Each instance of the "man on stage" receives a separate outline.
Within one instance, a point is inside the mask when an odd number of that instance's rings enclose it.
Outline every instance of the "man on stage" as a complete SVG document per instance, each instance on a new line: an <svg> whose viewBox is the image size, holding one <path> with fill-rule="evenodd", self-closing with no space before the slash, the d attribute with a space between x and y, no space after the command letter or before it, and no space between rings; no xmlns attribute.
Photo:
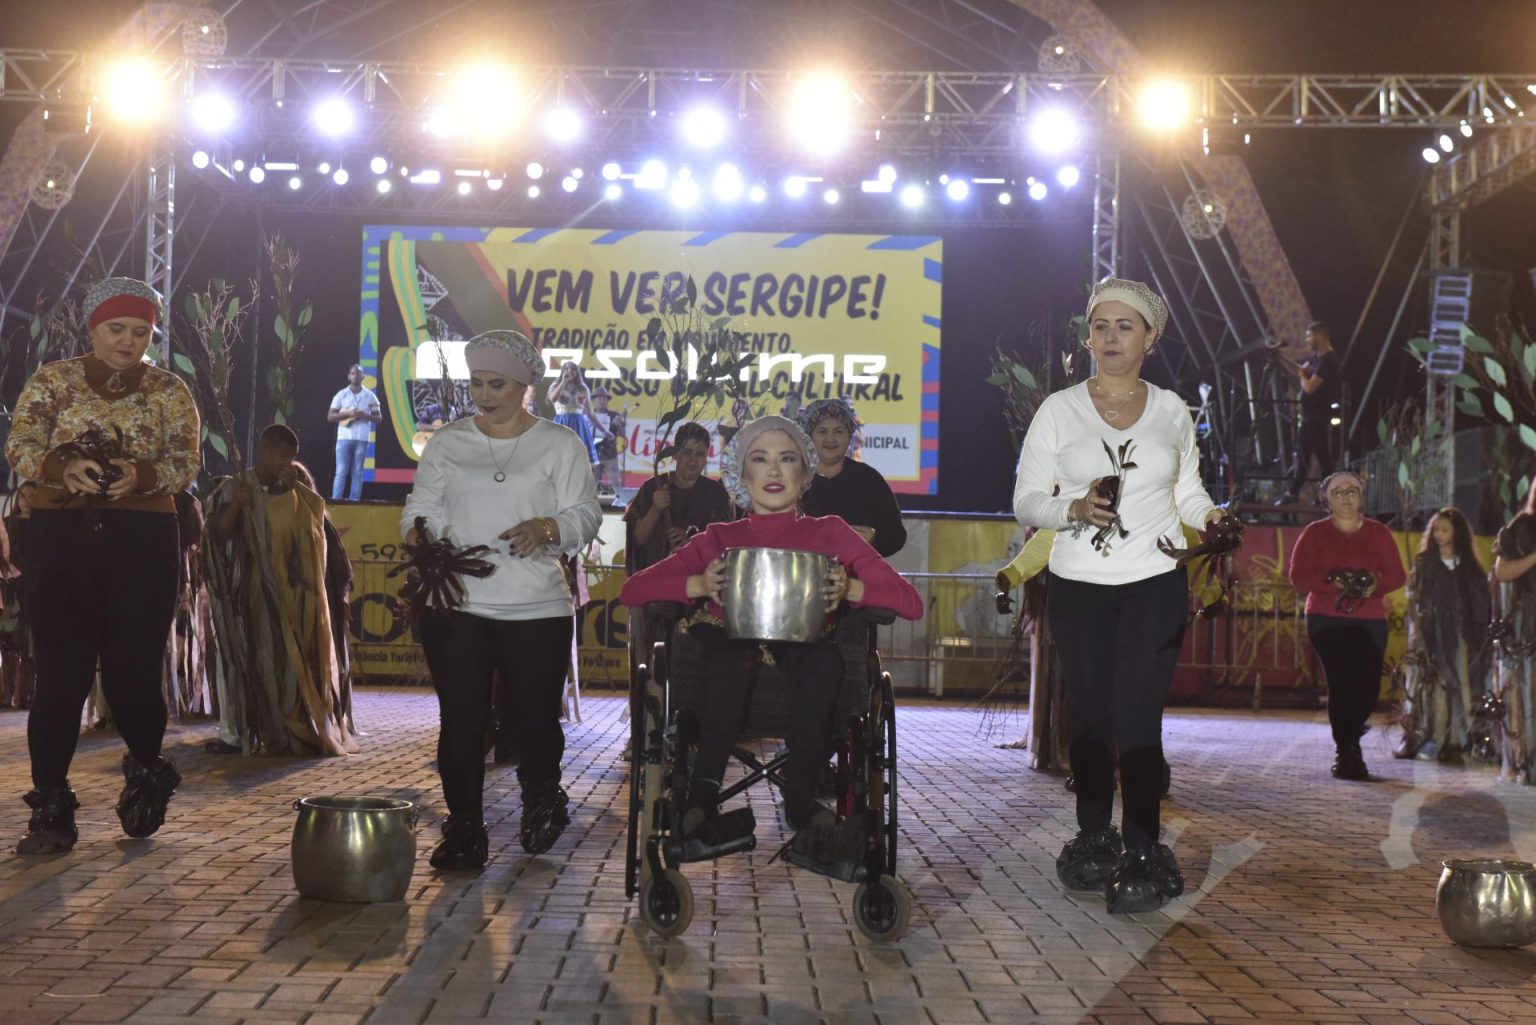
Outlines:
<svg viewBox="0 0 1536 1025"><path fill-rule="evenodd" d="M1335 467L1331 443L1331 422L1340 394L1340 362L1331 344L1329 328L1318 320L1307 327L1305 338L1310 354L1292 366L1300 386L1300 424L1296 448L1296 461L1288 499L1303 495L1302 488L1308 479L1319 480L1331 474ZM1309 472L1314 456L1317 463L1316 475Z"/></svg>
<svg viewBox="0 0 1536 1025"><path fill-rule="evenodd" d="M286 427L272 424L261 433L253 466L225 482L209 500L207 514L209 583L220 642L220 734L208 747L214 751L341 755L358 749L347 724L326 585L327 550L324 499L299 481L295 466L299 439Z"/></svg>
<svg viewBox="0 0 1536 1025"><path fill-rule="evenodd" d="M328 414L328 422L337 424L336 461L331 497L334 502L345 497L355 502L361 498L362 480L367 444L370 438L371 426L382 419L379 400L371 390L363 386L364 375L361 366L354 364L348 371L348 386L339 391L333 399Z"/></svg>

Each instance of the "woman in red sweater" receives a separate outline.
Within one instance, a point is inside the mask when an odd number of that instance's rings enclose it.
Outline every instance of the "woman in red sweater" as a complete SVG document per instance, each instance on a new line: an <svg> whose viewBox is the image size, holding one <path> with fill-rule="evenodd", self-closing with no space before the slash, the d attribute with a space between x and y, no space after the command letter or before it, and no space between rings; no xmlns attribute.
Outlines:
<svg viewBox="0 0 1536 1025"><path fill-rule="evenodd" d="M1331 773L1338 779L1365 780L1370 778L1359 743L1378 698L1388 631L1383 596L1403 586L1407 576L1395 538L1386 526L1363 515L1363 480L1351 471L1338 471L1322 483L1330 516L1305 527L1292 552L1289 577L1293 586L1306 594L1305 614L1309 640L1323 666L1328 690L1328 711L1337 753Z"/></svg>
<svg viewBox="0 0 1536 1025"><path fill-rule="evenodd" d="M627 579L620 600L633 608L657 601L685 602L708 599L685 627L703 648L704 672L711 682L697 711L700 735L682 826L683 860L702 860L736 849L754 827L749 814L716 815L716 805L723 775L750 692L751 678L745 663L760 642L729 639L723 627L722 597L727 581L725 552L731 548L770 547L825 553L836 560L823 589L830 611L844 602L888 609L914 621L923 615L922 597L858 534L838 517L803 517L797 503L811 482L816 459L813 444L797 424L783 417L766 415L737 430L722 457L722 480L736 504L750 507L747 519L711 524L671 556ZM815 783L829 756L829 737L845 664L830 636L815 643L768 642L767 649L794 689L791 706L801 710L786 738L789 752L784 789L786 821L797 833L790 847L796 864L838 876L847 867L838 853L863 841L863 823L838 823L833 812L815 801Z"/></svg>

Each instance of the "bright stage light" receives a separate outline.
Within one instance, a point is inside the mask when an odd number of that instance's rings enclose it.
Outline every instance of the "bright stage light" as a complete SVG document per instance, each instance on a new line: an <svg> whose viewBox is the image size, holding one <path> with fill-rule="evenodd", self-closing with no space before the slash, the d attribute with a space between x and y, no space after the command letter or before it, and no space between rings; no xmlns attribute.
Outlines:
<svg viewBox="0 0 1536 1025"><path fill-rule="evenodd" d="M1035 181L1029 185L1028 190L1029 198L1036 201L1042 201L1048 196L1048 189L1044 182Z"/></svg>
<svg viewBox="0 0 1536 1025"><path fill-rule="evenodd" d="M802 198L807 192L807 182L805 178L800 176L791 176L785 179L783 186L784 193L791 198Z"/></svg>
<svg viewBox="0 0 1536 1025"><path fill-rule="evenodd" d="M681 120L681 132L684 139L689 145L700 148L712 148L723 140L726 130L726 120L716 108L701 106L690 110Z"/></svg>
<svg viewBox="0 0 1536 1025"><path fill-rule="evenodd" d="M1431 146L1423 148L1421 155L1424 161L1431 164L1439 163L1440 159L1440 154L1438 150Z"/></svg>
<svg viewBox="0 0 1536 1025"><path fill-rule="evenodd" d="M249 175L250 181L255 184L260 184L265 180L266 174L264 168L260 165L255 165L250 168Z"/></svg>
<svg viewBox="0 0 1536 1025"><path fill-rule="evenodd" d="M317 167L317 172L322 175L327 175L331 173L332 169L332 165L327 161L322 161Z"/></svg>
<svg viewBox="0 0 1536 1025"><path fill-rule="evenodd" d="M1138 115L1142 123L1147 127L1159 132L1172 132L1189 123L1192 111L1192 100L1188 89L1185 84L1173 79L1158 79L1150 82L1143 88L1137 102Z"/></svg>
<svg viewBox="0 0 1536 1025"><path fill-rule="evenodd" d="M1065 189L1074 188L1081 180L1081 171L1074 165L1066 165L1059 169L1056 176L1059 185Z"/></svg>
<svg viewBox="0 0 1536 1025"><path fill-rule="evenodd" d="M534 161L526 165L525 172L527 176L530 180L539 180L545 174L545 168L541 163Z"/></svg>
<svg viewBox="0 0 1536 1025"><path fill-rule="evenodd" d="M495 192L500 190L504 184L504 179L498 178L494 178L486 180L486 186L488 190Z"/></svg>
<svg viewBox="0 0 1536 1025"><path fill-rule="evenodd" d="M566 175L561 182L561 187L564 192L569 193L575 192L579 185L579 180L575 177L571 175Z"/></svg>
<svg viewBox="0 0 1536 1025"><path fill-rule="evenodd" d="M962 178L952 178L947 183L945 189L946 194L950 200L957 202L963 201L969 197L971 189L970 183Z"/></svg>
<svg viewBox="0 0 1536 1025"><path fill-rule="evenodd" d="M690 179L680 179L674 183L670 191L669 196L673 205L684 209L690 208L696 205L700 196L700 190L698 184Z"/></svg>
<svg viewBox="0 0 1536 1025"><path fill-rule="evenodd" d="M477 63L466 67L454 77L443 100L431 113L428 123L429 130L440 137L473 135L478 139L495 139L506 135L517 123L520 112L516 74L509 68L495 63Z"/></svg>
<svg viewBox="0 0 1536 1025"><path fill-rule="evenodd" d="M823 201L828 205L837 205L840 201L840 191L835 188L828 188L823 195Z"/></svg>
<svg viewBox="0 0 1536 1025"><path fill-rule="evenodd" d="M713 180L712 192L717 199L727 202L734 202L742 196L745 190L745 184L740 171L733 163L722 164L716 171Z"/></svg>
<svg viewBox="0 0 1536 1025"><path fill-rule="evenodd" d="M271 171L295 171L299 170L299 164L295 161L278 161L268 160L263 162L264 170Z"/></svg>
<svg viewBox="0 0 1536 1025"><path fill-rule="evenodd" d="M902 205L910 209L920 208L926 200L925 192L922 186L913 184L902 187L899 193L899 198Z"/></svg>
<svg viewBox="0 0 1536 1025"><path fill-rule="evenodd" d="M436 169L425 169L411 176L409 180L412 184L423 185L436 185L441 183L442 177L441 172Z"/></svg>
<svg viewBox="0 0 1536 1025"><path fill-rule="evenodd" d="M387 178L382 178L377 181L375 186L379 194L388 194L392 188L392 182Z"/></svg>
<svg viewBox="0 0 1536 1025"><path fill-rule="evenodd" d="M208 167L211 161L210 155L206 151L198 150L193 153L191 160L193 166L198 169L204 169Z"/></svg>
<svg viewBox="0 0 1536 1025"><path fill-rule="evenodd" d="M1458 129L1460 133L1463 137L1470 138L1473 133L1473 128L1469 121L1463 119L1460 123Z"/></svg>
<svg viewBox="0 0 1536 1025"><path fill-rule="evenodd" d="M659 190L665 187L667 179L667 167L661 160L652 159L644 162L635 180L635 188L646 190Z"/></svg>
<svg viewBox="0 0 1536 1025"><path fill-rule="evenodd" d="M193 123L199 130L213 134L223 133L233 125L236 115L236 108L229 98L220 94L212 93L195 97L191 105L191 115Z"/></svg>
<svg viewBox="0 0 1536 1025"><path fill-rule="evenodd" d="M232 170L237 173L245 172L246 162L242 159L238 158L232 162Z"/></svg>
<svg viewBox="0 0 1536 1025"><path fill-rule="evenodd" d="M1438 137L1437 142L1440 148L1443 152L1448 154L1452 152L1454 148L1454 141L1450 135L1442 132Z"/></svg>
<svg viewBox="0 0 1536 1025"><path fill-rule="evenodd" d="M99 79L98 98L103 104L107 113L115 120L128 125L144 125L157 120L163 115L167 100L167 90L161 69L145 58L123 58L106 65Z"/></svg>
<svg viewBox="0 0 1536 1025"><path fill-rule="evenodd" d="M997 201L1000 205L1007 206L1011 205L1013 200L1011 192L1005 190L999 193L997 197Z"/></svg>
<svg viewBox="0 0 1536 1025"><path fill-rule="evenodd" d="M894 185L897 177L897 171L893 164L882 164L878 169L876 180L889 186Z"/></svg>
<svg viewBox="0 0 1536 1025"><path fill-rule="evenodd" d="M576 167L571 170L570 175L579 181L584 177L584 170L580 167Z"/></svg>
<svg viewBox="0 0 1536 1025"><path fill-rule="evenodd" d="M601 175L604 180L611 182L618 180L622 172L621 166L618 162L610 161L603 164L601 170Z"/></svg>
<svg viewBox="0 0 1536 1025"><path fill-rule="evenodd" d="M549 137L558 143L568 143L577 139L582 133L582 119L576 111L570 108L557 108L549 112L544 121L544 130Z"/></svg>
<svg viewBox="0 0 1536 1025"><path fill-rule="evenodd" d="M457 193L461 196L467 196L471 194L472 190L472 183L466 180L462 180L456 185Z"/></svg>
<svg viewBox="0 0 1536 1025"><path fill-rule="evenodd" d="M341 136L350 132L355 123L355 116L351 106L342 98L330 98L317 105L312 113L312 119L316 127L324 134L331 136Z"/></svg>
<svg viewBox="0 0 1536 1025"><path fill-rule="evenodd" d="M806 75L796 84L786 111L786 128L792 140L798 145L812 152L827 153L838 151L847 142L853 128L853 95L846 81L839 76L825 72Z"/></svg>
<svg viewBox="0 0 1536 1025"><path fill-rule="evenodd" d="M1076 117L1062 108L1048 108L1035 115L1030 121L1028 131L1030 142L1037 150L1049 154L1060 154L1077 146L1080 139L1080 130Z"/></svg>
<svg viewBox="0 0 1536 1025"><path fill-rule="evenodd" d="M344 168L337 168L333 174L332 179L335 184L339 186L344 186L349 182L350 176L348 171Z"/></svg>
<svg viewBox="0 0 1536 1025"><path fill-rule="evenodd" d="M288 188L293 191L297 191L301 188L303 183L301 178L295 174L288 179Z"/></svg>
<svg viewBox="0 0 1536 1025"><path fill-rule="evenodd" d="M376 175L383 175L389 170L389 161L384 156L374 156L369 163L370 171Z"/></svg>
<svg viewBox="0 0 1536 1025"><path fill-rule="evenodd" d="M767 196L767 190L762 184L755 184L748 189L747 195L750 202L755 203L761 203L765 201Z"/></svg>
<svg viewBox="0 0 1536 1025"><path fill-rule="evenodd" d="M619 200L623 193L622 186L615 182L611 182L604 188L604 198L610 202Z"/></svg>
<svg viewBox="0 0 1536 1025"><path fill-rule="evenodd" d="M528 186L527 193L528 198L535 199L539 197L541 193L541 188L535 184Z"/></svg>

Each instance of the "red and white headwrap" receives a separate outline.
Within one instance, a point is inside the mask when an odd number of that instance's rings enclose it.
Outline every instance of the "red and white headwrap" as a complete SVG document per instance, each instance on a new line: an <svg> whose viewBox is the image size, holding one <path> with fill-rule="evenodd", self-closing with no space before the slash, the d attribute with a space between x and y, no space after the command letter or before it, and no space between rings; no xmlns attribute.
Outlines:
<svg viewBox="0 0 1536 1025"><path fill-rule="evenodd" d="M95 283L87 292L84 304L84 310L89 328L93 329L101 323L120 318L137 318L147 322L153 327L159 319L161 310L161 297L157 291L142 281L125 277L110 277Z"/></svg>

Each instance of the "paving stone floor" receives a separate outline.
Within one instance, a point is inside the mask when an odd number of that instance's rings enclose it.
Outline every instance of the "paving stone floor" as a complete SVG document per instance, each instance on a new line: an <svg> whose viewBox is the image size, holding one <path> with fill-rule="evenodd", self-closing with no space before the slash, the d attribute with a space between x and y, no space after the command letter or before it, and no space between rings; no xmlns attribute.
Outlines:
<svg viewBox="0 0 1536 1025"><path fill-rule="evenodd" d="M573 826L547 856L528 859L516 844L516 785L510 770L493 770L487 785L493 859L482 876L434 876L426 861L442 806L433 768L436 705L427 691L367 689L356 698L364 753L326 761L221 757L202 752L211 724L174 726L168 744L186 779L163 830L149 841L122 838L113 812L121 747L112 735L86 733L72 775L82 800L80 845L70 854L31 860L0 854L0 1024L78 1022L438 1025L476 1021L658 1025L671 1022L794 1023L1157 1022L1536 1023L1536 949L1476 951L1451 946L1435 921L1434 894L1440 858L1479 855L1536 858L1536 789L1498 782L1490 771L1390 760L1375 734L1366 751L1379 780L1361 785L1330 780L1327 727L1313 714L1173 712L1166 729L1175 785L1164 815L1190 890L1162 913L1111 918L1098 898L1065 892L1054 878L1054 855L1073 828L1061 779L1029 771L1026 753L992 746L1010 734L983 736L977 712L952 705L907 705L900 711L903 876L915 895L912 927L898 944L872 945L851 924L851 888L770 862L783 826L765 791L752 791L761 841L757 852L687 869L698 901L693 927L680 939L661 942L642 930L623 890L626 781L619 699L588 696L584 721L569 728L567 783L577 807ZM405 903L358 906L306 901L294 893L288 858L294 796L342 793L419 797L424 804L416 875ZM0 712L0 794L10 835L24 828L25 715Z"/></svg>

